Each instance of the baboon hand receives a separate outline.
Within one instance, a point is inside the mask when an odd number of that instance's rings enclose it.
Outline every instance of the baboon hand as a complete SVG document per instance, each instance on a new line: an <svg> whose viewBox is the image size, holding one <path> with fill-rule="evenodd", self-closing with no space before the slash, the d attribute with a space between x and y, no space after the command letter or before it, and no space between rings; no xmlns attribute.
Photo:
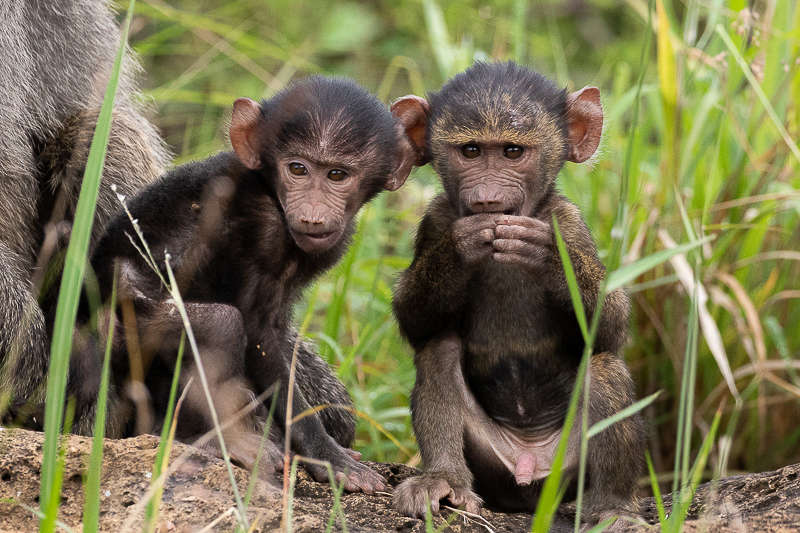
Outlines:
<svg viewBox="0 0 800 533"><path fill-rule="evenodd" d="M492 244L495 239L495 228L502 215L491 213L481 213L457 219L453 224L452 229L453 238L455 241L457 254L467 266L475 266L489 259L493 253Z"/></svg>
<svg viewBox="0 0 800 533"><path fill-rule="evenodd" d="M284 463L284 456L278 445L268 439L262 442L261 435L244 431L230 432L225 436L229 457L251 471L258 468L259 477L270 483L277 483L277 475L282 472ZM223 454L216 439L212 439L199 447L221 458ZM259 459L259 450L261 454Z"/></svg>
<svg viewBox="0 0 800 533"><path fill-rule="evenodd" d="M386 480L379 474L367 466L354 459L352 455L358 453L342 447L341 458L331 465L336 483L345 483L344 487L347 492L362 492L366 494L374 494L379 491L386 491ZM329 469L324 465L313 463L304 463L306 469L318 482L326 482L330 480Z"/></svg>
<svg viewBox="0 0 800 533"><path fill-rule="evenodd" d="M449 483L446 479L435 474L424 474L405 480L394 490L393 499L393 506L399 512L405 515L416 518L423 518L428 511L428 504L432 513L438 514L440 506L439 500L446 499L454 506L461 508L470 513L478 514L483 503L481 499L468 488Z"/></svg>
<svg viewBox="0 0 800 533"><path fill-rule="evenodd" d="M581 532L587 532L591 530L601 523L613 519L603 530L605 532L614 533L628 530L632 523L641 523L642 520L637 513L626 509L606 509L602 511L590 512L586 519L586 523L581 527Z"/></svg>
<svg viewBox="0 0 800 533"><path fill-rule="evenodd" d="M550 224L539 219L522 216L501 216L494 231L494 239L492 243L493 257L495 261L522 265L536 272L546 272L551 260L557 252L555 236L553 228Z"/></svg>

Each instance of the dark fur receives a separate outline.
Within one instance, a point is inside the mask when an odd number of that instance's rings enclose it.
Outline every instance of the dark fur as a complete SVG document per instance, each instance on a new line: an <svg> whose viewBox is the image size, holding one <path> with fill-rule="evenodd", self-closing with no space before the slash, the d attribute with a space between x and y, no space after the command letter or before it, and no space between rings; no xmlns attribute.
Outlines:
<svg viewBox="0 0 800 533"><path fill-rule="evenodd" d="M255 108L237 101L230 135L236 152L227 152L176 168L130 201L129 206L165 278L164 258L167 252L190 317L220 419L224 420L276 383L280 389L267 400L275 403L276 428L268 445L267 472L282 469L281 435L286 424L290 368L297 335L291 324L292 307L304 288L343 256L352 238L356 210L386 186L408 146L399 123L379 101L350 81L315 77L301 81ZM104 300L110 295L115 265L119 267L121 315L127 343L119 341L113 356L113 382L118 391L141 379L151 393L157 418L163 418L181 325L163 283L130 242L135 230L124 212L111 222L92 259ZM339 404L293 422L292 450L300 455L330 462L338 476L347 470L348 490L381 490L382 478L350 457L355 424L350 397L325 363L304 344L300 342L292 412L295 417L316 405ZM293 181L282 161L323 161L334 166L344 161L353 174L350 189L333 189L322 203L340 201L348 206L344 215L338 218L325 211L328 223L344 225L343 234L327 249L311 253L300 247L293 232L302 221L288 197L293 187L305 188L313 176L303 176ZM193 440L213 427L199 383L195 383L178 425L178 437ZM251 415L224 435L232 456L251 467L261 432L258 418ZM184 360L183 383L196 371L190 358ZM318 479L327 479L327 471L319 465L307 466ZM126 301L135 309L136 329L125 315ZM243 108L253 123L236 117ZM139 345L139 359L127 352Z"/></svg>
<svg viewBox="0 0 800 533"><path fill-rule="evenodd" d="M584 346L551 226L554 214L570 255L588 317L593 315L604 271L594 243L577 207L555 191L556 175L572 151L568 94L535 72L513 64L478 64L454 78L429 98L428 150L446 191L432 202L418 230L414 259L395 287L394 309L402 332L416 350L417 380L411 400L414 429L428 474L409 480L395 490L395 507L414 516L424 512L424 494L434 501L443 496L474 511L482 502L471 490L490 505L508 511L534 511L543 479L525 485L516 483L514 474L474 435L490 427L536 441L561 432ZM637 513L636 484L642 463L644 439L641 418L633 415L590 440L585 518L594 523L616 513ZM626 293L620 289L607 296L591 362L590 424L607 417L634 402L633 383L620 355L626 339L629 305ZM491 164L473 175L468 163L462 169L454 149L464 144L485 143L487 155L491 146L518 145L537 156L514 171L525 172L519 187L502 188L500 178L511 174L511 161ZM522 221L530 221L528 252L497 259L508 247L499 230L518 229ZM566 477L575 479L579 428L574 428L567 460ZM482 228L495 234L483 244L471 246L468 240ZM576 160L583 160L595 150L577 148ZM463 191L470 178L477 183L473 190ZM591 120L597 120L599 100Z"/></svg>

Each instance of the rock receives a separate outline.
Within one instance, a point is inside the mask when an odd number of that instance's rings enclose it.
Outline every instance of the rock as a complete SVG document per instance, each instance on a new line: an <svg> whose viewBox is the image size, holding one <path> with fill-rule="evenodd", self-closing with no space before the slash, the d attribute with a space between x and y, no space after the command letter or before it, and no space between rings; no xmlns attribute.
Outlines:
<svg viewBox="0 0 800 533"><path fill-rule="evenodd" d="M734 476L725 478L699 486L689 510L687 521L682 531L733 532L797 532L800 525L800 463L774 471ZM647 498L643 507L643 518L651 523L657 522L657 512L653 498ZM668 494L665 498L665 507L671 510L671 498Z"/></svg>
<svg viewBox="0 0 800 533"><path fill-rule="evenodd" d="M793 531L800 522L800 464L772 472L731 477L700 486L683 531L733 532L746 531ZM223 461L199 449L175 442L170 456L170 473L166 480L156 528L159 533L186 533L200 530L215 521L212 531L234 531L236 506L228 474ZM316 482L300 467L293 493L292 512L292 530L296 532L324 531L332 519L336 530L341 530L339 521L345 516L348 532L425 532L425 522L398 515L391 507L391 494L366 495L358 493L341 495L339 510L331 514L335 503L330 485ZM145 509L145 496L152 482L152 471L158 444L157 436L143 436L124 440L107 440L104 445L104 464L101 487L100 531L141 531ZM0 503L0 532L36 531L38 519L21 505L38 508L39 485L43 434L19 429L0 431L0 499L10 499L17 503ZM91 438L70 436L66 444L66 458L59 521L80 532L84 502L83 479L91 447ZM481 520L446 514L434 518L434 525L441 528L446 518L452 520L444 531L461 532L505 532L529 531L533 515L521 513L511 514L483 510ZM247 512L248 523L256 525L253 531L278 531L283 517L281 491L258 479ZM419 471L399 464L368 463L394 485ZM626 526L626 531L650 531L658 529L656 512L653 498L643 499L643 524ZM241 496L245 495L250 476L248 471L233 467ZM553 531L573 531L568 516L558 516Z"/></svg>

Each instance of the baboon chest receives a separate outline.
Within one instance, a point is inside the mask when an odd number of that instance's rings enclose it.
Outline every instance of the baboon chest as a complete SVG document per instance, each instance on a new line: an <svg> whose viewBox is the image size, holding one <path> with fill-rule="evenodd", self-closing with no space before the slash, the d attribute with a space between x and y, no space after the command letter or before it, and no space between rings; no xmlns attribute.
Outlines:
<svg viewBox="0 0 800 533"><path fill-rule="evenodd" d="M569 342L565 342L563 319L550 303L545 288L539 285L533 276L519 268L502 265L492 265L484 271L480 271L473 279L472 296L464 316L462 335L465 350L463 362L466 380L476 399L492 418L515 426L544 431L557 428L562 421L577 367L577 359Z"/></svg>

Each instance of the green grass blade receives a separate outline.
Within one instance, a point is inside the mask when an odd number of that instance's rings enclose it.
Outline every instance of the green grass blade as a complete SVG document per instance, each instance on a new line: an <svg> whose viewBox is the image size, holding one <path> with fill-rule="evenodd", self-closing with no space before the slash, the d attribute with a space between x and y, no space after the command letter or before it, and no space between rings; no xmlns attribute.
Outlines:
<svg viewBox="0 0 800 533"><path fill-rule="evenodd" d="M336 270L341 273L337 281L330 305L328 307L324 329L324 333L332 340L338 338L339 329L346 307L348 291L354 274L353 266L357 259L363 238L363 229L366 217L362 216L359 221L358 230L353 243L342 261ZM323 346L320 351L320 355L325 359L330 361L330 354L331 350L327 346Z"/></svg>
<svg viewBox="0 0 800 533"><path fill-rule="evenodd" d="M171 449L170 435L174 416L178 387L180 380L182 361L185 349L186 334L184 330L181 335L170 392L167 411L160 436L159 444L152 472L152 483L157 483L161 474L168 462L168 456L165 461L166 452ZM157 516L163 490L163 486L156 491L154 496L148 503L145 511L144 530L152 533L155 529Z"/></svg>
<svg viewBox="0 0 800 533"><path fill-rule="evenodd" d="M566 246L561 235L555 215L554 214L553 219L554 234L555 232L557 246L564 269L573 305L578 322L586 344L591 346L592 342L590 341L585 312L580 292L576 278Z"/></svg>
<svg viewBox="0 0 800 533"><path fill-rule="evenodd" d="M773 316L764 317L764 323L782 360L786 365L786 371L792 383L796 386L800 386L800 378L797 373L796 369L792 365L792 358L785 332L778 319Z"/></svg>
<svg viewBox="0 0 800 533"><path fill-rule="evenodd" d="M590 353L587 348L579 368L566 417L562 429L562 433L558 443L551 467L551 471L545 480L537 506L537 510L531 528L531 533L548 533L554 515L564 493L562 485L562 470L567 450L568 440L576 418L578 406L589 365Z"/></svg>
<svg viewBox="0 0 800 533"><path fill-rule="evenodd" d="M86 267L87 255L95 209L110 130L113 105L118 85L122 60L125 52L128 33L135 0L130 0L127 17L122 32L121 42L112 69L104 100L101 107L86 167L67 252L56 314L49 370L45 414L45 439L43 450L40 496L40 504L46 515L40 525L40 531L47 533L54 531L60 497L61 484L56 479L56 462L59 433L62 420L65 389L74 326L82 283Z"/></svg>
<svg viewBox="0 0 800 533"><path fill-rule="evenodd" d="M701 239L680 245L670 249L662 250L651 255L640 259L630 264L620 268L610 273L607 278L605 290L609 292L621 287L632 281L637 277L674 256L696 248L714 239L712 234Z"/></svg>
<svg viewBox="0 0 800 533"><path fill-rule="evenodd" d="M684 365L687 370L686 379L685 399L682 403L684 408L683 418L678 421L684 425L683 437L682 468L682 482L685 483L689 476L689 464L691 448L691 439L693 424L695 394L697 369L698 349L698 344L700 336L699 305L699 277L695 273L695 292L692 297L693 311L690 315L690 323L687 338Z"/></svg>
<svg viewBox="0 0 800 533"><path fill-rule="evenodd" d="M704 440L700 450L691 471L688 486L681 489L679 493L674 493L672 511L667 522L667 526L663 531L674 533L679 533L683 530L683 526L697 488L700 482L718 430L722 414L719 410L715 416L710 429Z"/></svg>
<svg viewBox="0 0 800 533"><path fill-rule="evenodd" d="M586 317L581 294L569 255L559 229L557 220L554 214L553 222L556 241L574 309L585 343L584 361L582 365L585 378L579 373L580 384L576 381L575 390L579 391L582 382L583 386L584 406L588 405L591 374L588 370L588 366L598 327L606 293L601 290L593 317L591 331L587 327ZM588 410L584 407L581 414L581 421L578 488L576 497L577 509L575 520L575 529L576 533L581 529L581 509L585 485L586 467L588 452ZM559 454L563 440L565 454L569 431L564 428L556 454L558 461L558 482L554 482L553 487L548 495L548 499L544 500L544 489L537 510L543 505L554 513L560 499L549 501L556 493L556 489L563 489L560 484L561 472L564 456ZM552 515L546 521L534 522L534 527L549 527ZM567 418L571 412L574 419L573 405L571 403ZM547 479L554 475L556 461L554 460L553 470ZM539 515L544 513L537 512L537 520ZM564 427L572 428L572 424Z"/></svg>
<svg viewBox="0 0 800 533"><path fill-rule="evenodd" d="M103 449L107 404L108 386L110 370L110 363L113 341L115 321L113 313L116 305L117 287L117 270L115 266L110 305L110 313L109 328L99 391L97 412L93 434L93 439L86 485L84 490L85 498L83 521L83 530L87 533L93 533L98 531L101 481L102 477Z"/></svg>
<svg viewBox="0 0 800 533"><path fill-rule="evenodd" d="M689 445L691 441L691 411L687 406L692 403L693 387L691 366L695 359L691 356L696 350L696 342L699 326L697 290L691 296L686 346L680 387L675 455L673 486L673 494L680 486L681 480L686 478L681 474L688 464L688 459L683 456L689 453Z"/></svg>
<svg viewBox="0 0 800 533"><path fill-rule="evenodd" d="M648 468L648 473L651 484L651 488L654 495L654 499L656 506L659 523L663 529L666 519L666 514L662 495L660 489L657 476L652 461L649 451L645 450L645 457Z"/></svg>
<svg viewBox="0 0 800 533"><path fill-rule="evenodd" d="M717 33L722 39L744 74L776 128L799 163L800 161L800 150L786 129L783 124L783 120L778 116L763 89L739 51L722 25L717 25L715 29Z"/></svg>
<svg viewBox="0 0 800 533"><path fill-rule="evenodd" d="M612 237L612 251L610 258L609 268L613 270L618 268L622 253L627 225L627 214L634 148L637 138L640 115L641 98L644 78L647 68L652 33L646 30L644 46L641 48L639 62L639 75L636 86L631 119L620 185L620 197L617 207L614 225L611 233ZM648 6L647 28L651 27L652 12L655 0L650 0Z"/></svg>
<svg viewBox="0 0 800 533"><path fill-rule="evenodd" d="M514 59L519 64L524 64L526 57L526 17L528 5L527 0L515 0L513 6L512 29L512 40L514 52Z"/></svg>
<svg viewBox="0 0 800 533"><path fill-rule="evenodd" d="M598 422L591 426L588 431L588 438L595 436L615 423L636 413L639 412L649 405L660 395L662 391L657 391L649 396L636 402L630 406L609 417Z"/></svg>
<svg viewBox="0 0 800 533"><path fill-rule="evenodd" d="M454 57L453 46L451 45L443 13L441 8L435 0L423 0L423 7L426 25L433 50L442 78L446 79L453 74Z"/></svg>
<svg viewBox="0 0 800 533"><path fill-rule="evenodd" d="M341 346L334 338L323 332L319 332L314 337L322 343L318 343L321 356L325 359L332 363L334 361L340 364L344 360L345 356ZM330 355L322 355L332 353L333 357Z"/></svg>
<svg viewBox="0 0 800 533"><path fill-rule="evenodd" d="M590 399L591 377L591 371L588 370L583 393L583 404L584 408L581 411L581 433L578 483L576 499L576 513L574 523L574 533L579 533L581 529L581 519L585 487L588 452L588 443L589 439L588 430L588 407Z"/></svg>

